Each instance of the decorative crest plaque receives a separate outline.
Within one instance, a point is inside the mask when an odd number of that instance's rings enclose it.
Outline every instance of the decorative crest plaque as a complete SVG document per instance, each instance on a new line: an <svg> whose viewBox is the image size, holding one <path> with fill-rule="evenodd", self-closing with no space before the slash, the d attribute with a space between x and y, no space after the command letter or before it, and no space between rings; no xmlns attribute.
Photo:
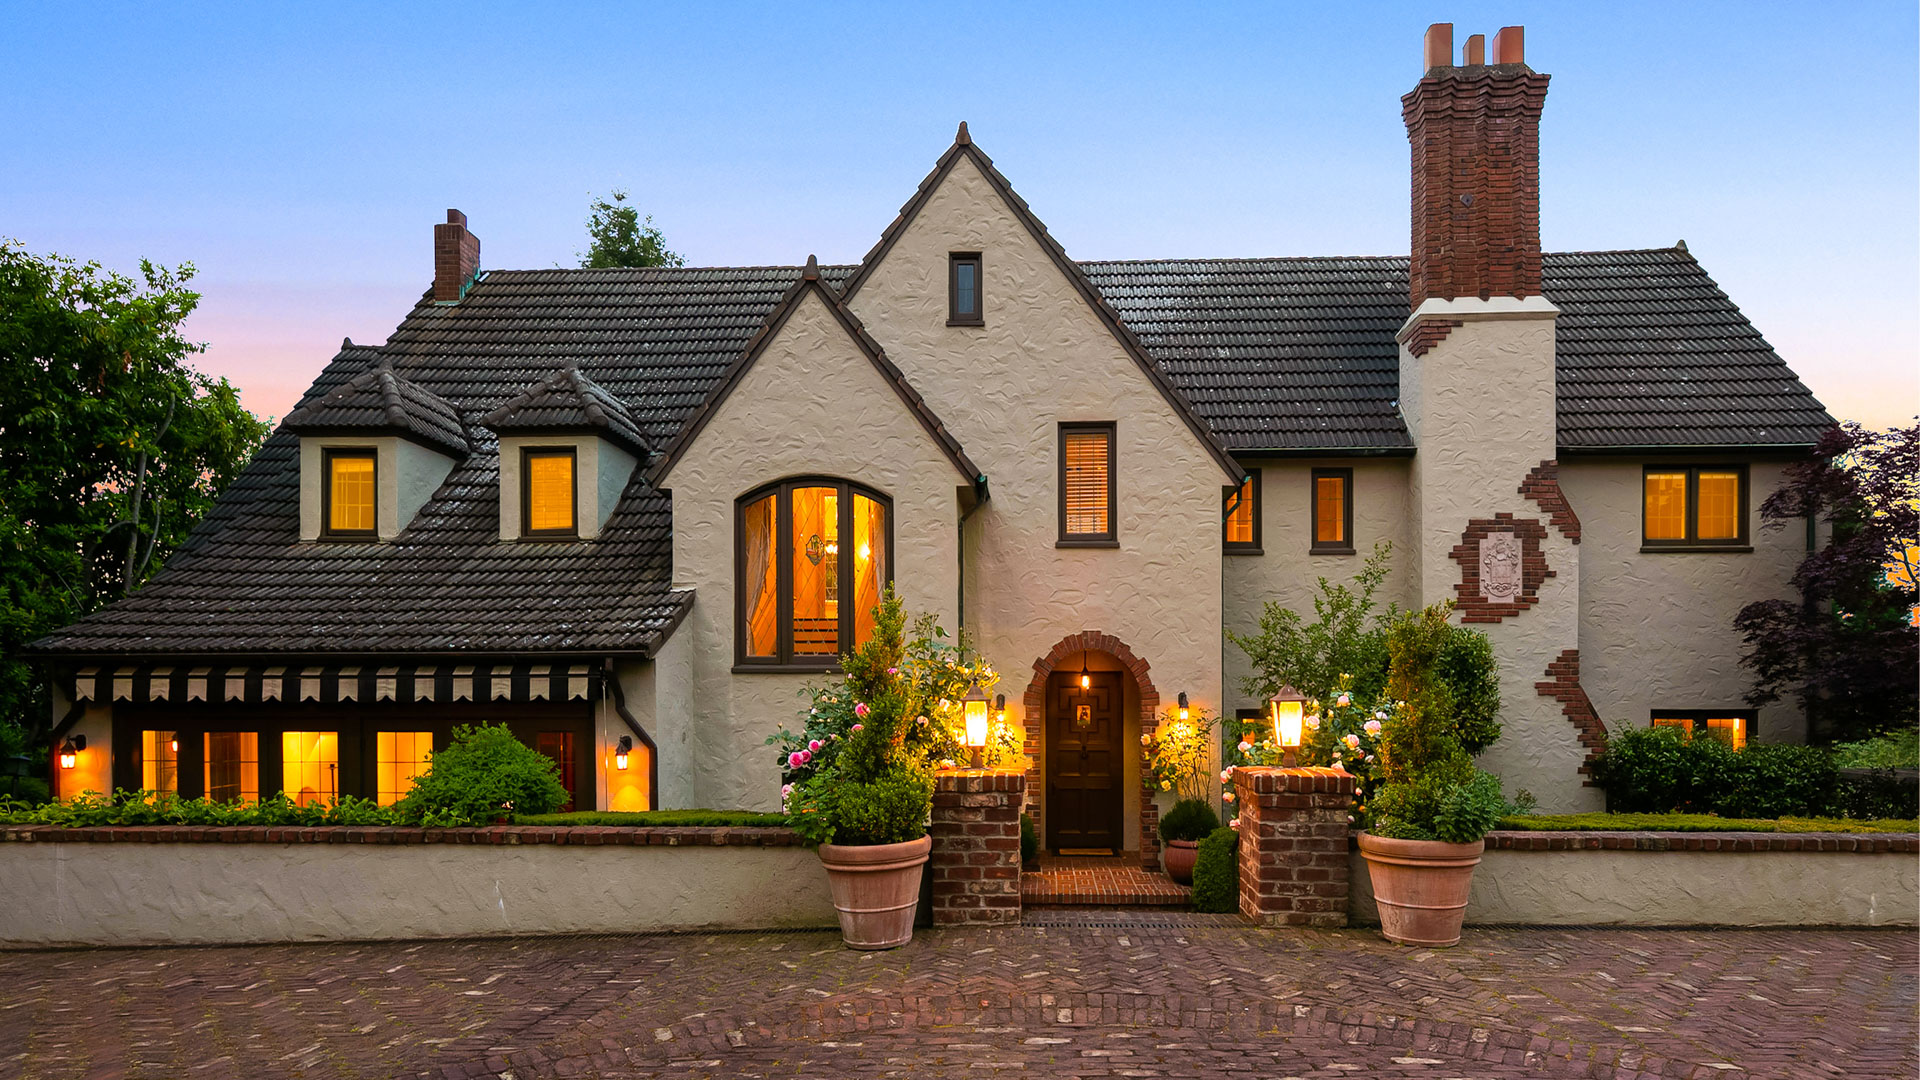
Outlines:
<svg viewBox="0 0 1920 1080"><path fill-rule="evenodd" d="M1522 544L1514 532L1491 532L1480 539L1478 544L1480 592L1486 601L1496 603L1514 603L1522 593Z"/></svg>

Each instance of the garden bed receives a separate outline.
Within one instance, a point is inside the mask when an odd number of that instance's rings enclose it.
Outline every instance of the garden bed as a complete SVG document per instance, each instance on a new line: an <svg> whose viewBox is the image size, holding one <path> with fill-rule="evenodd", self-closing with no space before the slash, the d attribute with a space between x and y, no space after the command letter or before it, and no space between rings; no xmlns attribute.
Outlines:
<svg viewBox="0 0 1920 1080"><path fill-rule="evenodd" d="M1709 814L1654 814L1586 813L1582 814L1512 816L1499 821L1498 829L1505 831L1714 832L1785 833L1920 833L1920 820L1904 819L1792 818L1764 819L1726 818Z"/></svg>

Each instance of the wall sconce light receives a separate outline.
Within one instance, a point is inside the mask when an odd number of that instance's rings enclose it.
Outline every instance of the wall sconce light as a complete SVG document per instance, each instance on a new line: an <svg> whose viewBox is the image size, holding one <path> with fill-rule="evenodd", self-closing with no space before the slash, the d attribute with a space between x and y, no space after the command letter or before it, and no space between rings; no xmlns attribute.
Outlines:
<svg viewBox="0 0 1920 1080"><path fill-rule="evenodd" d="M614 756L615 768L620 771L626 771L629 766L629 757L633 742L631 735L623 735L620 739Z"/></svg>
<svg viewBox="0 0 1920 1080"><path fill-rule="evenodd" d="M994 706L995 718L997 723L1004 725L1006 721L1006 698L1004 694L996 695Z"/></svg>
<svg viewBox="0 0 1920 1080"><path fill-rule="evenodd" d="M86 745L86 735L75 735L67 738L62 744L59 750L59 767L64 770L71 770L76 767L78 753L84 750Z"/></svg>
<svg viewBox="0 0 1920 1080"><path fill-rule="evenodd" d="M177 738L169 740L169 751L177 755L179 751L179 742Z"/></svg>
<svg viewBox="0 0 1920 1080"><path fill-rule="evenodd" d="M1189 720L1190 714L1190 707L1187 693L1181 692L1178 696L1178 717L1180 721L1185 721Z"/></svg>
<svg viewBox="0 0 1920 1080"><path fill-rule="evenodd" d="M1295 750L1301 745L1303 732L1305 696L1288 685L1283 685L1269 701L1269 714L1273 725L1276 742L1283 748L1283 767L1295 767Z"/></svg>
<svg viewBox="0 0 1920 1080"><path fill-rule="evenodd" d="M967 695L963 698L964 732L964 743L971 751L973 768L983 768L983 753L988 737L988 697L976 684L970 686Z"/></svg>

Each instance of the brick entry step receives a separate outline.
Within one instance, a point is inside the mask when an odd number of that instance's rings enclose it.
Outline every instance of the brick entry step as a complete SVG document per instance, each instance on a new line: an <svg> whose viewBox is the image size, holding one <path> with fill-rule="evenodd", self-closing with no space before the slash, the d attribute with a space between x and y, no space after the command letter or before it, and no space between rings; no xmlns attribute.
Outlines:
<svg viewBox="0 0 1920 1080"><path fill-rule="evenodd" d="M1070 856L1042 855L1039 859L1040 869L1022 874L1021 889L1023 907L1057 906L1124 908L1163 907L1187 908L1190 904L1190 888L1173 882L1162 873L1141 870L1137 851L1113 856Z"/></svg>

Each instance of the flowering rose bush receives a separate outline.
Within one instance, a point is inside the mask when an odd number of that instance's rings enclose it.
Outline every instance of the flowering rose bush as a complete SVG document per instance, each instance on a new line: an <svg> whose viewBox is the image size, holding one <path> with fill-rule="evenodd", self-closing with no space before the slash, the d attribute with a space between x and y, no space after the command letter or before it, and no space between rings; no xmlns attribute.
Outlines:
<svg viewBox="0 0 1920 1080"><path fill-rule="evenodd" d="M1172 792L1182 799L1206 800L1209 793L1208 776L1210 769L1207 761L1216 721L1212 713L1204 707L1190 707L1188 720L1181 720L1175 707L1164 709L1155 731L1141 734L1143 780L1151 790Z"/></svg>
<svg viewBox="0 0 1920 1080"><path fill-rule="evenodd" d="M1362 822L1379 781L1378 747L1385 721L1393 715L1395 704L1384 701L1364 701L1355 692L1351 675L1341 674L1337 678L1331 705L1316 701L1307 702L1301 747L1296 752L1296 762L1303 766L1339 766L1355 777L1355 817ZM1228 790L1224 798L1231 804L1231 771L1238 766L1277 766L1285 760L1282 750L1274 740L1271 724L1265 721L1245 721L1238 742L1227 751L1228 767L1220 778Z"/></svg>

